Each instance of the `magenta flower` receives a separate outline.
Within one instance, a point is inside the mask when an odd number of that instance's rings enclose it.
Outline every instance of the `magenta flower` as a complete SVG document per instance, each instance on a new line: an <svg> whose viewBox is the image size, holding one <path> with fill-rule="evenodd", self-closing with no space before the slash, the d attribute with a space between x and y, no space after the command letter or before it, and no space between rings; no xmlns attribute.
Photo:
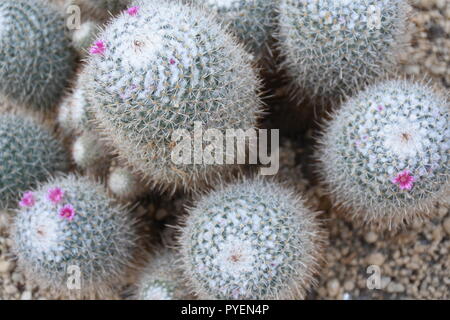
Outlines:
<svg viewBox="0 0 450 320"><path fill-rule="evenodd" d="M130 8L127 11L127 13L131 16L135 16L137 15L139 10L139 6L134 6Z"/></svg>
<svg viewBox="0 0 450 320"><path fill-rule="evenodd" d="M104 42L105 41L100 40L93 43L95 44L91 46L90 51L91 54L100 54L100 55L104 54L105 50L106 50L106 46Z"/></svg>
<svg viewBox="0 0 450 320"><path fill-rule="evenodd" d="M57 188L53 188L48 191L48 198L53 204L57 204L61 202L63 198L64 194L64 192L61 188L55 187Z"/></svg>
<svg viewBox="0 0 450 320"><path fill-rule="evenodd" d="M385 108L381 105L377 105L379 106L377 107L378 111L381 111Z"/></svg>
<svg viewBox="0 0 450 320"><path fill-rule="evenodd" d="M401 172L396 176L396 177L392 179L392 183L397 184L400 188L402 190L411 190L416 179L415 178L410 172L409 170L405 170Z"/></svg>
<svg viewBox="0 0 450 320"><path fill-rule="evenodd" d="M176 63L176 62L173 58L169 60L170 64L173 65Z"/></svg>
<svg viewBox="0 0 450 320"><path fill-rule="evenodd" d="M28 192L25 192L22 198L19 203L19 206L24 207L30 207L34 206L35 202L35 200L34 193L30 191L26 191Z"/></svg>
<svg viewBox="0 0 450 320"><path fill-rule="evenodd" d="M70 221L72 221L76 213L75 210L72 205L68 204L65 204L59 211L59 216L66 219Z"/></svg>

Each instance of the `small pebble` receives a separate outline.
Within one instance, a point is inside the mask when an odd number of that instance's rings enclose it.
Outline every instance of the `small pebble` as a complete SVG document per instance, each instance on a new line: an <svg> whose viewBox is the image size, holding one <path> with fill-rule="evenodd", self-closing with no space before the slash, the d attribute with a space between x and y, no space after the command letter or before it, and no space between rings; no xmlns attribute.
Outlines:
<svg viewBox="0 0 450 320"><path fill-rule="evenodd" d="M372 253L367 259L367 263L370 265L375 265L379 266L383 265L384 261L385 261L385 257L380 253Z"/></svg>

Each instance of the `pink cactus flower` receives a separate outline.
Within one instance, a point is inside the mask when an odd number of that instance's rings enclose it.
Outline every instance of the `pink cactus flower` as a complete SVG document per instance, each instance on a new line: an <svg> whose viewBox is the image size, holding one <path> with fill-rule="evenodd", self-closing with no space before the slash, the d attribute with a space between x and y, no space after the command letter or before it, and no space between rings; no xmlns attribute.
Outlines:
<svg viewBox="0 0 450 320"><path fill-rule="evenodd" d="M127 13L131 16L136 16L138 14L139 10L139 6L134 6L132 7L128 9L127 8Z"/></svg>
<svg viewBox="0 0 450 320"><path fill-rule="evenodd" d="M392 183L397 184L401 190L411 190L416 179L415 178L410 172L409 170L405 170L401 172L400 172L396 177L392 179Z"/></svg>
<svg viewBox="0 0 450 320"><path fill-rule="evenodd" d="M169 60L171 61L169 61L171 65L173 65L177 62L173 59L173 58Z"/></svg>
<svg viewBox="0 0 450 320"><path fill-rule="evenodd" d="M22 207L30 207L34 206L36 201L35 200L34 193L30 191L26 191L28 192L25 192L22 198L19 203L19 206Z"/></svg>
<svg viewBox="0 0 450 320"><path fill-rule="evenodd" d="M57 204L61 202L63 198L64 194L64 192L61 188L55 187L57 188L53 188L48 191L48 198L53 204Z"/></svg>
<svg viewBox="0 0 450 320"><path fill-rule="evenodd" d="M59 211L59 216L66 219L70 221L72 221L76 213L75 210L72 205L68 204L65 204Z"/></svg>
<svg viewBox="0 0 450 320"><path fill-rule="evenodd" d="M94 43L90 49L90 53L93 54L98 54L103 55L106 49L106 45L105 45L104 41L100 40Z"/></svg>

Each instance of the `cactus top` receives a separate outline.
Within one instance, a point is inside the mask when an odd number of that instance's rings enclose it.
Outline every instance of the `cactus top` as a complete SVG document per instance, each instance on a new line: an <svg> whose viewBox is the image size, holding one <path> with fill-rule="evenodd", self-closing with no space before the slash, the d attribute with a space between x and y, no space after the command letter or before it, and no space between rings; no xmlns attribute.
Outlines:
<svg viewBox="0 0 450 320"><path fill-rule="evenodd" d="M322 172L323 177L342 202L354 207L375 213L369 219L385 216L397 216L404 217L399 213L425 208L428 201L439 196L448 186L450 175L449 159L450 145L449 106L447 99L436 94L429 88L420 84L401 80L382 82L369 88L348 100L330 123L322 142L321 158L324 165Z"/></svg>
<svg viewBox="0 0 450 320"><path fill-rule="evenodd" d="M91 50L90 62L87 68L88 77L87 94L94 116L107 139L111 141L119 155L136 169L153 179L170 184L179 179L180 171L187 172L187 177L192 177L200 171L199 167L174 171L169 168L174 166L169 154L173 148L172 134L178 129L193 130L195 122L201 122L205 129L212 128L222 130L226 128L246 129L255 127L260 103L258 95L259 82L251 65L251 58L221 27L212 17L197 9L177 3L136 1L133 12L127 11L112 21L100 35ZM194 185L185 183L185 187Z"/></svg>
<svg viewBox="0 0 450 320"><path fill-rule="evenodd" d="M254 299L301 298L311 281L311 273L315 266L316 257L320 254L318 247L319 238L312 213L304 207L303 203L288 190L274 183L258 179L226 186L203 197L192 210L180 240L185 270L188 280L201 298L234 299Z"/></svg>
<svg viewBox="0 0 450 320"><path fill-rule="evenodd" d="M20 103L42 110L54 105L61 96L65 85L72 72L74 65L73 53L70 48L70 40L65 33L64 17L54 8L40 0L1 0L0 5L0 93Z"/></svg>
<svg viewBox="0 0 450 320"><path fill-rule="evenodd" d="M407 1L403 0L281 0L280 5L280 29L279 33L280 43L280 50L285 58L284 63L288 72L305 93L314 97L329 98L343 93L348 94L354 91L360 85L371 81L387 70L388 66L392 65L397 49L404 44L403 38L406 31L408 6Z"/></svg>
<svg viewBox="0 0 450 320"><path fill-rule="evenodd" d="M81 289L85 292L107 287L133 263L132 259L136 238L133 219L128 216L127 212L107 196L101 185L91 182L86 178L79 178L71 175L63 178L58 178L42 186L35 191L26 192L21 202L22 209L17 213L14 236L16 251L19 257L19 261L33 277L43 281L45 285L58 289L67 290L65 283L67 276L68 268L78 268L81 276Z"/></svg>

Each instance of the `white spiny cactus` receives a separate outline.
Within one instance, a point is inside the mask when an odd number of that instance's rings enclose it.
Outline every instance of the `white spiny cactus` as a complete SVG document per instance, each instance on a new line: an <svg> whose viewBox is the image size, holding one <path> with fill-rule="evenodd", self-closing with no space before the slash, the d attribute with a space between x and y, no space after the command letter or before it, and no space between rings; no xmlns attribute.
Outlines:
<svg viewBox="0 0 450 320"><path fill-rule="evenodd" d="M449 164L450 140L449 113L449 101L424 85L402 80L381 82L363 91L347 101L328 124L321 141L321 146L318 156L321 163L319 172L331 195L337 202L342 205L357 219L363 222L376 224L383 228L390 228L412 220L417 216L423 215L432 207L435 200L445 195L449 188L450 169Z"/></svg>
<svg viewBox="0 0 450 320"><path fill-rule="evenodd" d="M41 186L37 190L27 192L22 200L22 207L15 219L13 235L14 245L20 267L34 280L43 287L49 287L66 295L82 295L90 296L107 293L116 285L122 281L126 273L133 264L137 240L136 223L127 210L117 204L107 196L102 185L91 182L86 178L71 176L59 178ZM80 286L71 292L69 284L69 276L78 270Z"/></svg>
<svg viewBox="0 0 450 320"><path fill-rule="evenodd" d="M290 190L275 183L259 179L254 179L222 187L201 198L190 211L185 224L181 231L180 243L183 268L186 278L193 289L200 298L229 299L280 299L303 298L306 292L314 281L312 276L321 254L320 250L322 237L313 212L306 208L303 201Z"/></svg>
<svg viewBox="0 0 450 320"><path fill-rule="evenodd" d="M194 163L193 158L190 164L179 164L172 161L172 151L176 145L173 134L185 129L192 135L195 123L202 123L204 131L211 128L223 132L227 129L247 129L255 127L261 104L258 94L260 84L252 67L251 57L230 37L212 17L197 9L174 2L152 2L136 1L132 7L111 22L101 34L91 50L92 55L86 70L88 75L85 87L88 92L90 109L102 134L116 150L121 159L160 187L173 190L198 188L203 182L233 166Z"/></svg>
<svg viewBox="0 0 450 320"><path fill-rule="evenodd" d="M409 7L406 0L280 0L279 19L279 49L284 58L284 67L293 81L295 92L310 96L319 100L328 102L339 101L339 97L343 94L350 94L362 85L369 83L393 67L396 55L404 43L404 36L406 32L407 18Z"/></svg>

